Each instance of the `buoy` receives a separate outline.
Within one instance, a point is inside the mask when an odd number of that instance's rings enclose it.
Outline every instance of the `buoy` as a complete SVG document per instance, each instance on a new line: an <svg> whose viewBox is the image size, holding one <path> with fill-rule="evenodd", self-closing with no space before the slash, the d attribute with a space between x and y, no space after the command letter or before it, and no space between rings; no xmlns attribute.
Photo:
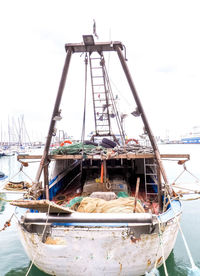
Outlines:
<svg viewBox="0 0 200 276"><path fill-rule="evenodd" d="M64 146L66 144L72 144L72 142L70 140L67 140L63 141L60 145L60 146Z"/></svg>
<svg viewBox="0 0 200 276"><path fill-rule="evenodd" d="M125 143L128 144L130 142L136 142L134 143L139 144L138 140L133 138L129 138L131 139L127 139Z"/></svg>

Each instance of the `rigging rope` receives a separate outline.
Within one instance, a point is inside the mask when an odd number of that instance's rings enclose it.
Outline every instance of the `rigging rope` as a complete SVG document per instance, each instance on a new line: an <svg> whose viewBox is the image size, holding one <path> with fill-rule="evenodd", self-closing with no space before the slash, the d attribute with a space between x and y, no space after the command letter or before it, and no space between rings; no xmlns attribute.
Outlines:
<svg viewBox="0 0 200 276"><path fill-rule="evenodd" d="M10 181L13 179L21 172L27 177L28 177L31 182L33 182L33 181L23 170L23 164L21 164L19 171L13 176L10 178Z"/></svg>
<svg viewBox="0 0 200 276"><path fill-rule="evenodd" d="M84 148L85 132L85 126L86 114L86 110L87 94L87 75L88 59L87 53L86 51L85 58L85 85L84 102L84 107L83 118L82 133L81 137L82 147L82 157L84 154ZM82 160L80 164L80 171L82 172L83 157Z"/></svg>
<svg viewBox="0 0 200 276"><path fill-rule="evenodd" d="M197 180L197 182L200 182L200 179L193 174L189 171L188 170L186 167L185 162L183 165L183 170L177 177L173 182L174 183L177 181L184 172L187 172ZM200 184L196 183L196 184L200 186Z"/></svg>
<svg viewBox="0 0 200 276"><path fill-rule="evenodd" d="M145 276L160 276L160 274L157 268L158 260L159 260L158 257L157 259L160 245L160 239L159 242L157 250L155 263L153 269L149 272L145 272Z"/></svg>
<svg viewBox="0 0 200 276"><path fill-rule="evenodd" d="M84 107L83 118L82 133L81 140L82 144L85 138L85 127L86 111L86 104L87 88L87 74L88 58L88 57L86 52L85 59L85 87L84 102Z"/></svg>

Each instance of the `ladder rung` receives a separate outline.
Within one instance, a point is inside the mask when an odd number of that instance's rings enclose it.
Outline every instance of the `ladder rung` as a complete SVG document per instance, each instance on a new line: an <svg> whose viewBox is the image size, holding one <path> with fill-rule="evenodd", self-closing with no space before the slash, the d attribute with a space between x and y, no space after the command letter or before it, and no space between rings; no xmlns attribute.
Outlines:
<svg viewBox="0 0 200 276"><path fill-rule="evenodd" d="M105 94L105 92L94 92L94 94Z"/></svg>
<svg viewBox="0 0 200 276"><path fill-rule="evenodd" d="M102 106L95 106L95 108L105 108Z"/></svg>
<svg viewBox="0 0 200 276"><path fill-rule="evenodd" d="M92 78L103 78L103 76L92 76Z"/></svg>
<svg viewBox="0 0 200 276"><path fill-rule="evenodd" d="M102 67L91 67L91 69L102 69Z"/></svg>
<svg viewBox="0 0 200 276"><path fill-rule="evenodd" d="M98 112L98 114L96 113L94 114L101 115L108 115L108 113L106 112Z"/></svg>
<svg viewBox="0 0 200 276"><path fill-rule="evenodd" d="M104 84L93 84L93 86L104 86Z"/></svg>
<svg viewBox="0 0 200 276"><path fill-rule="evenodd" d="M157 186L159 186L155 183L146 183L146 185Z"/></svg>
<svg viewBox="0 0 200 276"><path fill-rule="evenodd" d="M106 101L106 99L103 99L99 100L93 100L97 102L102 101Z"/></svg>

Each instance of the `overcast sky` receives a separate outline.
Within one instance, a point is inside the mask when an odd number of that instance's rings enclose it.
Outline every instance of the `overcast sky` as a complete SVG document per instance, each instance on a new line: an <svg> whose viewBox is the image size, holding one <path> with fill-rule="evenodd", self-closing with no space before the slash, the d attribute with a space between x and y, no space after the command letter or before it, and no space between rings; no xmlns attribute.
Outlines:
<svg viewBox="0 0 200 276"><path fill-rule="evenodd" d="M35 139L47 133L66 53L64 47L65 43L82 42L82 34L92 34L93 19L95 19L99 41L121 41L126 46L128 63L134 82L155 135L182 134L200 124L199 108L200 100L200 18L199 14L200 2L191 0L171 1L115 0L98 1L92 0L77 1L59 0L55 1L49 0L10 0L0 2L0 41L0 121L4 132L7 132L8 117L17 119L23 113L29 134ZM67 84L62 106L64 120L57 127L65 130L71 135L78 136L81 131L82 115L84 87L80 86L79 78L84 80L84 57L73 55ZM128 87L121 85L118 73L116 73L118 77L113 88L121 100L128 103L127 114L135 107L134 101L128 95ZM109 72L115 73L116 60L109 56ZM125 125L129 130L138 123L130 124L129 117ZM77 68L78 60L81 69ZM68 104L71 99L73 104ZM70 115L72 110L75 115ZM114 67L111 61L115 62ZM68 108L64 111L64 106ZM65 119L70 119L65 123Z"/></svg>

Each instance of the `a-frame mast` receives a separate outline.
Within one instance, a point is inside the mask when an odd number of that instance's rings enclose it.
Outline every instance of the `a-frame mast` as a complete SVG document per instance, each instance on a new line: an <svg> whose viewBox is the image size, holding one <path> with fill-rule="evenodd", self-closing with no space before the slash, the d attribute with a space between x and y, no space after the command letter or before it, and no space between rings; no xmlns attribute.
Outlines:
<svg viewBox="0 0 200 276"><path fill-rule="evenodd" d="M156 160L159 167L164 180L166 184L168 184L168 180L160 157L160 153L156 142L150 127L135 87L125 59L122 53L123 47L122 42L111 42L101 43L92 41L92 43L68 44L65 45L65 47L67 54L59 87L55 104L50 124L46 142L40 165L38 169L35 181L37 186L39 182L43 168L45 173L44 177L46 192L46 198L48 198L48 179L47 175L48 158L48 153L55 126L56 121L55 117L59 115L59 109L62 96L69 67L71 57L72 53L82 53L87 52L90 54L93 52L101 53L105 51L117 51L119 58L127 79L137 106L138 110L139 111L150 140L152 146L154 151Z"/></svg>

